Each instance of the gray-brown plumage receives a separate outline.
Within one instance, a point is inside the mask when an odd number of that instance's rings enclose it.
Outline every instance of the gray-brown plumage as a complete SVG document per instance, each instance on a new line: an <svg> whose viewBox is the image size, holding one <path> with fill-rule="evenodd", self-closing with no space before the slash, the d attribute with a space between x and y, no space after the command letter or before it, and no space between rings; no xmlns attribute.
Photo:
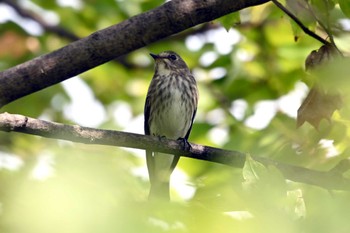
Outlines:
<svg viewBox="0 0 350 233"><path fill-rule="evenodd" d="M198 93L196 81L186 64L179 55L171 51L166 51L157 55L151 54L155 61L155 73L151 82L146 99L144 113L145 117L144 128L146 135L151 135L173 139L188 139L197 108L198 98ZM178 162L179 156L164 154L147 150L146 155L147 164L151 186L149 195L149 199L155 199L170 200L169 187L170 176Z"/></svg>

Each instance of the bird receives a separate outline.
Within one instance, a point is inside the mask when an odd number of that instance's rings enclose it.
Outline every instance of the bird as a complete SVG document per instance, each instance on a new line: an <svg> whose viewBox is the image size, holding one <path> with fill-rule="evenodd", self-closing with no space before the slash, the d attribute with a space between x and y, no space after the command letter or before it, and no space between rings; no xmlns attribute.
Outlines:
<svg viewBox="0 0 350 233"><path fill-rule="evenodd" d="M190 134L197 109L199 95L196 81L190 70L182 58L176 53L172 51L165 51L158 54L150 54L155 62L155 67L154 74L147 93L144 110L144 129L145 135L150 135L168 139L181 140L189 145L187 140ZM179 156L146 150L146 161L149 175L150 185L149 200L159 200L170 201L170 177L179 160Z"/></svg>

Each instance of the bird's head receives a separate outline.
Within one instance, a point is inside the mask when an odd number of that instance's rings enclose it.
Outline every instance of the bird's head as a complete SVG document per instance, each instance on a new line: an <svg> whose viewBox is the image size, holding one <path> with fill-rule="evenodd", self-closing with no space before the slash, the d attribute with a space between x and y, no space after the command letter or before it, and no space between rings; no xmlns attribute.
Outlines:
<svg viewBox="0 0 350 233"><path fill-rule="evenodd" d="M155 67L156 73L161 74L169 74L172 72L183 72L183 70L189 70L186 64L178 54L172 51L165 51L158 54L150 54L153 58L155 61Z"/></svg>

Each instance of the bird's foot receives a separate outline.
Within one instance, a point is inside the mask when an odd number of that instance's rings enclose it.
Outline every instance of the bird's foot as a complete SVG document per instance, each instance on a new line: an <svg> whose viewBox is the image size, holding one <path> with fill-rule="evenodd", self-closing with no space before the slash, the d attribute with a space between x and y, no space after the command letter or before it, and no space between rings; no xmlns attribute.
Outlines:
<svg viewBox="0 0 350 233"><path fill-rule="evenodd" d="M181 141L181 145L183 150L187 151L191 151L190 150L192 147L186 138L181 138L181 137L176 140Z"/></svg>
<svg viewBox="0 0 350 233"><path fill-rule="evenodd" d="M158 139L160 142L165 141L163 140L167 138L164 136L158 136Z"/></svg>

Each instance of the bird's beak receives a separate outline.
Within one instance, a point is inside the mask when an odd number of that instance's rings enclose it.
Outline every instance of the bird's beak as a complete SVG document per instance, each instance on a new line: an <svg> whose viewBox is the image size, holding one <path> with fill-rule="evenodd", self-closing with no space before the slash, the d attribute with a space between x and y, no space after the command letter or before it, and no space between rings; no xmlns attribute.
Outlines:
<svg viewBox="0 0 350 233"><path fill-rule="evenodd" d="M159 57L161 56L151 53L150 53L150 57L151 55L154 60L161 58Z"/></svg>

